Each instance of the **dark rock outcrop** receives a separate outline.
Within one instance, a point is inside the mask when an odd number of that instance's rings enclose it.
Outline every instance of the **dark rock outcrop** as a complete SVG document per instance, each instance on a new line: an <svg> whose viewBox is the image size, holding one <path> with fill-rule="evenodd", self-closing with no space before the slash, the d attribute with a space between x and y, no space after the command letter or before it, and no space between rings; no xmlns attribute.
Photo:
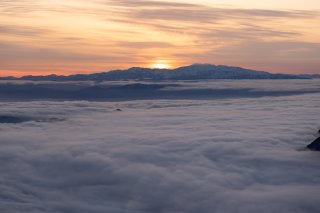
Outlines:
<svg viewBox="0 0 320 213"><path fill-rule="evenodd" d="M308 149L316 151L320 151L320 137L318 138L306 147L308 148Z"/></svg>
<svg viewBox="0 0 320 213"><path fill-rule="evenodd" d="M315 151L320 151L320 137L317 138L317 139L312 142L312 143L307 146L308 149ZM320 129L318 132L320 133Z"/></svg>

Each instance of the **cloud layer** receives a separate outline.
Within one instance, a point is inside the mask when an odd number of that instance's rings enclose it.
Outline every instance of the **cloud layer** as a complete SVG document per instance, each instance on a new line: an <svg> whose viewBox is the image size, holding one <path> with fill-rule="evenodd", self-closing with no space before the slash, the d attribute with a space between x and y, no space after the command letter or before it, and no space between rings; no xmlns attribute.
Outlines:
<svg viewBox="0 0 320 213"><path fill-rule="evenodd" d="M53 117L66 119L55 122L27 122L19 124L0 124L0 202L1 210L6 213L27 212L76 212L80 213L125 212L164 212L169 213L182 212L253 213L258 212L315 213L320 211L319 202L320 170L318 153L303 150L303 147L315 138L319 126L319 94L306 94L297 96L267 97L258 98L199 100L157 100L110 102L89 102L85 101L63 102L42 101L24 102L0 102L1 114ZM291 88L303 90L311 86L300 81L287 81L273 84L252 83L257 90ZM241 87L245 83L225 81L219 83L205 84L209 87L222 88L227 86L234 89ZM115 111L119 107L122 111Z"/></svg>
<svg viewBox="0 0 320 213"><path fill-rule="evenodd" d="M124 81L88 82L49 82L7 81L0 81L0 100L7 101L19 101L48 100L78 100L101 101L149 100L160 99L169 99L173 100L184 99L194 99L198 100L215 99L238 98L249 98L287 96L309 94L319 94L318 80L298 80L300 86L296 87L279 87L278 83L286 83L287 80L263 80L255 81L251 80L240 80L234 81L230 80L210 81L186 81L168 82L162 81L159 83L154 82ZM256 89L259 85L260 89Z"/></svg>

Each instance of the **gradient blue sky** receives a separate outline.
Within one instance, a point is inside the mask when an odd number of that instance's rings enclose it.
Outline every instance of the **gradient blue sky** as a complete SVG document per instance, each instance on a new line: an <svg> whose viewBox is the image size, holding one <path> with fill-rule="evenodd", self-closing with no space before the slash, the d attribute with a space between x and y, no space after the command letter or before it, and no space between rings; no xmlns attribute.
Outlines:
<svg viewBox="0 0 320 213"><path fill-rule="evenodd" d="M320 73L320 0L291 0L275 1L231 0L227 1L217 0L176 0L172 1L132 0L22 0L13 1L1 0L0 7L0 75L43 75L51 73L62 74L87 73L135 66L152 67L174 67L198 63L226 64L273 72L292 73Z"/></svg>

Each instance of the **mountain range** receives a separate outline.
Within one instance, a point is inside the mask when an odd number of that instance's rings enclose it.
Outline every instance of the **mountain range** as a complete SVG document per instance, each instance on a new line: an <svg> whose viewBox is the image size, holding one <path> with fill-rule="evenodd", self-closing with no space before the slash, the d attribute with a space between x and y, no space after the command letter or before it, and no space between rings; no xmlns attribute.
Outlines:
<svg viewBox="0 0 320 213"><path fill-rule="evenodd" d="M105 81L128 80L190 80L223 79L304 79L319 78L320 75L302 75L280 74L275 74L263 71L260 71L238 67L221 65L201 64L193 64L193 65L181 67L174 69L156 69L135 67L125 70L115 70L107 72L103 72L90 74L78 74L65 76L61 75L34 76L30 75L18 78L14 77L2 77L0 80L21 80L44 81L89 81L87 80L96 81Z"/></svg>

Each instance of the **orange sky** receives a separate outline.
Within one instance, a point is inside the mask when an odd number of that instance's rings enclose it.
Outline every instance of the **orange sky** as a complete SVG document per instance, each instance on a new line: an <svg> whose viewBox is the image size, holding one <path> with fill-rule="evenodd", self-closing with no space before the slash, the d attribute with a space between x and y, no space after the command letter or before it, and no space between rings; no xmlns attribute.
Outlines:
<svg viewBox="0 0 320 213"><path fill-rule="evenodd" d="M3 0L0 3L0 76L14 75L18 76L31 74L36 75L86 73L104 71L135 66L150 67L174 67L198 63L225 64L273 72L292 73L320 73L320 0L281 0L256 1L252 0L176 0L172 1L156 0L19 0L15 1Z"/></svg>

